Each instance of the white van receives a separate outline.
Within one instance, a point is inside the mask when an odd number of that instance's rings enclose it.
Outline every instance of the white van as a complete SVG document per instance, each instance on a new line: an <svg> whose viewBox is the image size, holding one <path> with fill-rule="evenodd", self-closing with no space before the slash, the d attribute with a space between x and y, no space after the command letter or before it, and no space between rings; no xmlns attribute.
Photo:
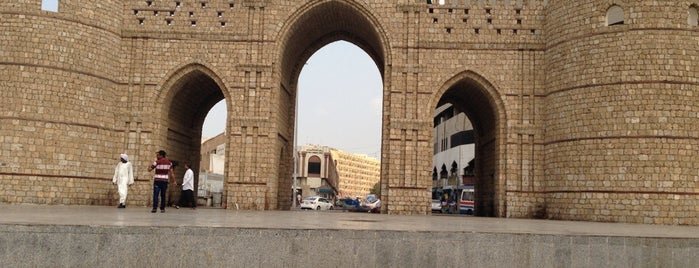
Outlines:
<svg viewBox="0 0 699 268"><path fill-rule="evenodd" d="M459 201L459 213L461 214L474 215L475 209L475 193L473 185L465 185L459 187L461 193Z"/></svg>

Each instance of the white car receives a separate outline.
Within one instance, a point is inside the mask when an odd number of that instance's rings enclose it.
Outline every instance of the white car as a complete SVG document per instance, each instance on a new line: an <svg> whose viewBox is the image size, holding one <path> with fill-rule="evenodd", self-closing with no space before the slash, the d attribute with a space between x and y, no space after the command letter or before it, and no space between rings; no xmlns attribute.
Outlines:
<svg viewBox="0 0 699 268"><path fill-rule="evenodd" d="M440 212L441 214L441 203L439 199L432 199L431 206L432 213L433 212Z"/></svg>
<svg viewBox="0 0 699 268"><path fill-rule="evenodd" d="M312 197L306 197L301 203L301 209L316 210L332 210L333 206L331 202L327 199L322 197L314 196Z"/></svg>

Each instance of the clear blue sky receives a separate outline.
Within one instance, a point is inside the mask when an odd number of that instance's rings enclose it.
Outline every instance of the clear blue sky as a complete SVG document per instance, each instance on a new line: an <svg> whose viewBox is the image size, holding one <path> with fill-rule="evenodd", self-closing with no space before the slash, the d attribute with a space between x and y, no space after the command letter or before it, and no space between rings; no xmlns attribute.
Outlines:
<svg viewBox="0 0 699 268"><path fill-rule="evenodd" d="M381 136L382 92L383 86L379 70L371 58L363 50L350 43L341 41L327 45L316 52L306 63L299 77L298 126L297 145L314 144L330 146L347 152L364 154L380 159ZM225 102L222 101L211 109L204 124L203 135L211 137L224 131L226 116Z"/></svg>

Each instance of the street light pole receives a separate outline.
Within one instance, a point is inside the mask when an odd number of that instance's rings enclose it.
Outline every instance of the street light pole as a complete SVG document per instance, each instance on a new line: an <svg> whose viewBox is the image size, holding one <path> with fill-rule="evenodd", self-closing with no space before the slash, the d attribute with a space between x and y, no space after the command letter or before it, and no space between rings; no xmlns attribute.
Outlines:
<svg viewBox="0 0 699 268"><path fill-rule="evenodd" d="M299 92L298 85L296 87L295 101L294 114L294 128L293 147L292 152L293 150L293 169L292 202L292 208L296 208L299 201L297 199L298 191L297 187L298 167L298 154L297 150L298 118L298 90Z"/></svg>

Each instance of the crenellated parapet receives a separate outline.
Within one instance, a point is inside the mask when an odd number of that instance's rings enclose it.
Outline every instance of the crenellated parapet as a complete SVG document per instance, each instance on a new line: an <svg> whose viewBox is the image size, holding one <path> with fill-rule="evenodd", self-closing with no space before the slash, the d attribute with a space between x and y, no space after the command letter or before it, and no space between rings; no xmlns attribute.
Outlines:
<svg viewBox="0 0 699 268"><path fill-rule="evenodd" d="M459 41L466 35L469 42L475 42L490 41L510 43L517 41L527 43L540 42L542 38L543 26L547 1L507 1L447 0L445 1L433 1L425 6L423 10L425 14L422 24L427 36L422 40L429 40L450 42Z"/></svg>
<svg viewBox="0 0 699 268"><path fill-rule="evenodd" d="M182 31L187 29L204 28L208 31L225 32L235 32L244 13L250 8L259 8L265 6L265 1L236 1L232 0L218 1L184 0L173 0L171 1L130 1L127 5L125 20L124 22L127 27L136 31L146 31L156 29L172 31Z"/></svg>
<svg viewBox="0 0 699 268"><path fill-rule="evenodd" d="M498 6L521 7L529 7L534 8L541 7L545 7L549 4L549 0L426 0L427 4L433 6L447 6L465 8L470 7L474 8L479 7L494 7Z"/></svg>

